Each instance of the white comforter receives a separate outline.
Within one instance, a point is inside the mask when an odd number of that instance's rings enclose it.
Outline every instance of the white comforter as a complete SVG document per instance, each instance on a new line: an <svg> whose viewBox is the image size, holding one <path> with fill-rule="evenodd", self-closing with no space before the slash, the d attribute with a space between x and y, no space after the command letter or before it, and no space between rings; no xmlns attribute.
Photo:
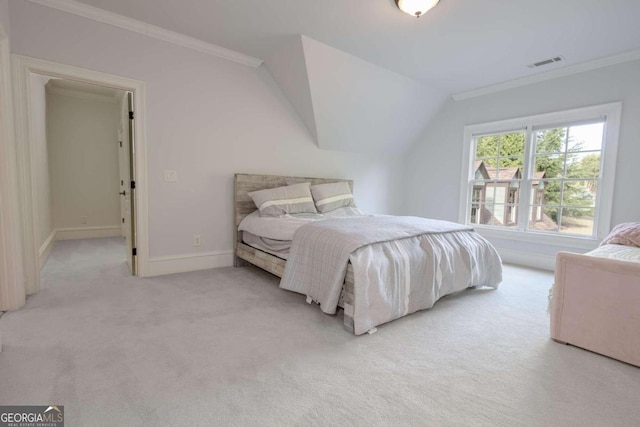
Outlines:
<svg viewBox="0 0 640 427"><path fill-rule="evenodd" d="M380 324L432 306L442 296L474 286L485 286L497 287L501 280L502 269L500 257L490 243L467 227L452 223L407 217L374 217L357 219L329 220L302 226L296 233L281 284L282 288L305 294L319 302L323 311L330 313L335 312L348 260L354 267L355 305L353 309L354 333L361 334Z"/></svg>
<svg viewBox="0 0 640 427"><path fill-rule="evenodd" d="M376 326L412 313L432 307L441 297L475 286L485 286L497 288L502 279L502 263L497 251L486 239L474 232L455 232L447 234L425 234L411 238L369 245L357 250L349 257L354 269L355 302L354 311L354 334L361 334ZM389 288L390 283L396 284Z"/></svg>

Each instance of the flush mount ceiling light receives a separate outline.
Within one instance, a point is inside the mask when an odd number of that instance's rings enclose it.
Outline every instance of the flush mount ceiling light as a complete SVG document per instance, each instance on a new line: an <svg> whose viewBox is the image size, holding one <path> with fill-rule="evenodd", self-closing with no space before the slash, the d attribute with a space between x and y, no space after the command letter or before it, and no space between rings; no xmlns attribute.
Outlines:
<svg viewBox="0 0 640 427"><path fill-rule="evenodd" d="M418 18L427 12L438 4L440 0L395 0L397 7L402 11L410 15L418 17Z"/></svg>

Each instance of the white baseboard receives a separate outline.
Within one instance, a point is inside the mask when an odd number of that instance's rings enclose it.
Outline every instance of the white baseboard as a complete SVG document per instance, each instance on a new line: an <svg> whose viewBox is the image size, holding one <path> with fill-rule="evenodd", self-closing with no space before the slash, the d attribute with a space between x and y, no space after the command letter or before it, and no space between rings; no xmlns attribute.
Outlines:
<svg viewBox="0 0 640 427"><path fill-rule="evenodd" d="M233 251L221 251L219 252L213 252L175 256L149 258L147 264L145 271L145 277L164 275L185 272L202 270L229 266L233 266Z"/></svg>
<svg viewBox="0 0 640 427"><path fill-rule="evenodd" d="M41 270L46 262L53 248L54 244L57 239L57 231L55 228L50 234L42 245L39 249L39 269Z"/></svg>
<svg viewBox="0 0 640 427"><path fill-rule="evenodd" d="M63 228L57 228L56 240L62 240L85 239L93 238L114 237L121 236L122 232L121 226L99 226L85 227Z"/></svg>
<svg viewBox="0 0 640 427"><path fill-rule="evenodd" d="M554 255L539 254L497 247L496 248L504 263L520 265L527 267L551 271L555 270L555 264L556 256Z"/></svg>

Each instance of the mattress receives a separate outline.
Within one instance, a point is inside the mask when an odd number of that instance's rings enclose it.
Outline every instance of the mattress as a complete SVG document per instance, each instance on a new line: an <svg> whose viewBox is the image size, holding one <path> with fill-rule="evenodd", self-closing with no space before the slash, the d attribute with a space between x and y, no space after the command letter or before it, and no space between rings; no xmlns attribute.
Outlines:
<svg viewBox="0 0 640 427"><path fill-rule="evenodd" d="M307 213L288 215L283 215L276 217L272 217L260 216L258 210L246 216L239 225L238 230L242 232L242 242L252 247L280 258L287 260L289 252L295 232L303 225L313 222L333 218L362 217L375 216L363 213L360 209L353 207L342 207L334 210L330 212L317 214Z"/></svg>
<svg viewBox="0 0 640 427"><path fill-rule="evenodd" d="M260 250L285 260L288 258L289 251L291 247L292 241L285 241L266 238L261 237L247 231L243 231L242 238L243 243Z"/></svg>
<svg viewBox="0 0 640 427"><path fill-rule="evenodd" d="M362 213L358 208L344 207L322 214L314 214L308 213L288 215L273 217L260 216L258 210L246 216L239 225L238 230L244 233L247 232L264 239L269 239L277 241L292 241L295 233L301 226L312 222L332 218L338 218L364 216L374 216Z"/></svg>

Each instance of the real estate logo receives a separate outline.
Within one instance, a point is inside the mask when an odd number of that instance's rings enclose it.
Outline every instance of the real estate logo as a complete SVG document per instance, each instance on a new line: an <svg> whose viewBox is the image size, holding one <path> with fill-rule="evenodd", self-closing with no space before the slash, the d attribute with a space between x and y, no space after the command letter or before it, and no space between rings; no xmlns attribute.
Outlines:
<svg viewBox="0 0 640 427"><path fill-rule="evenodd" d="M64 406L58 405L45 405L41 406L0 406L0 427L64 427Z"/></svg>

